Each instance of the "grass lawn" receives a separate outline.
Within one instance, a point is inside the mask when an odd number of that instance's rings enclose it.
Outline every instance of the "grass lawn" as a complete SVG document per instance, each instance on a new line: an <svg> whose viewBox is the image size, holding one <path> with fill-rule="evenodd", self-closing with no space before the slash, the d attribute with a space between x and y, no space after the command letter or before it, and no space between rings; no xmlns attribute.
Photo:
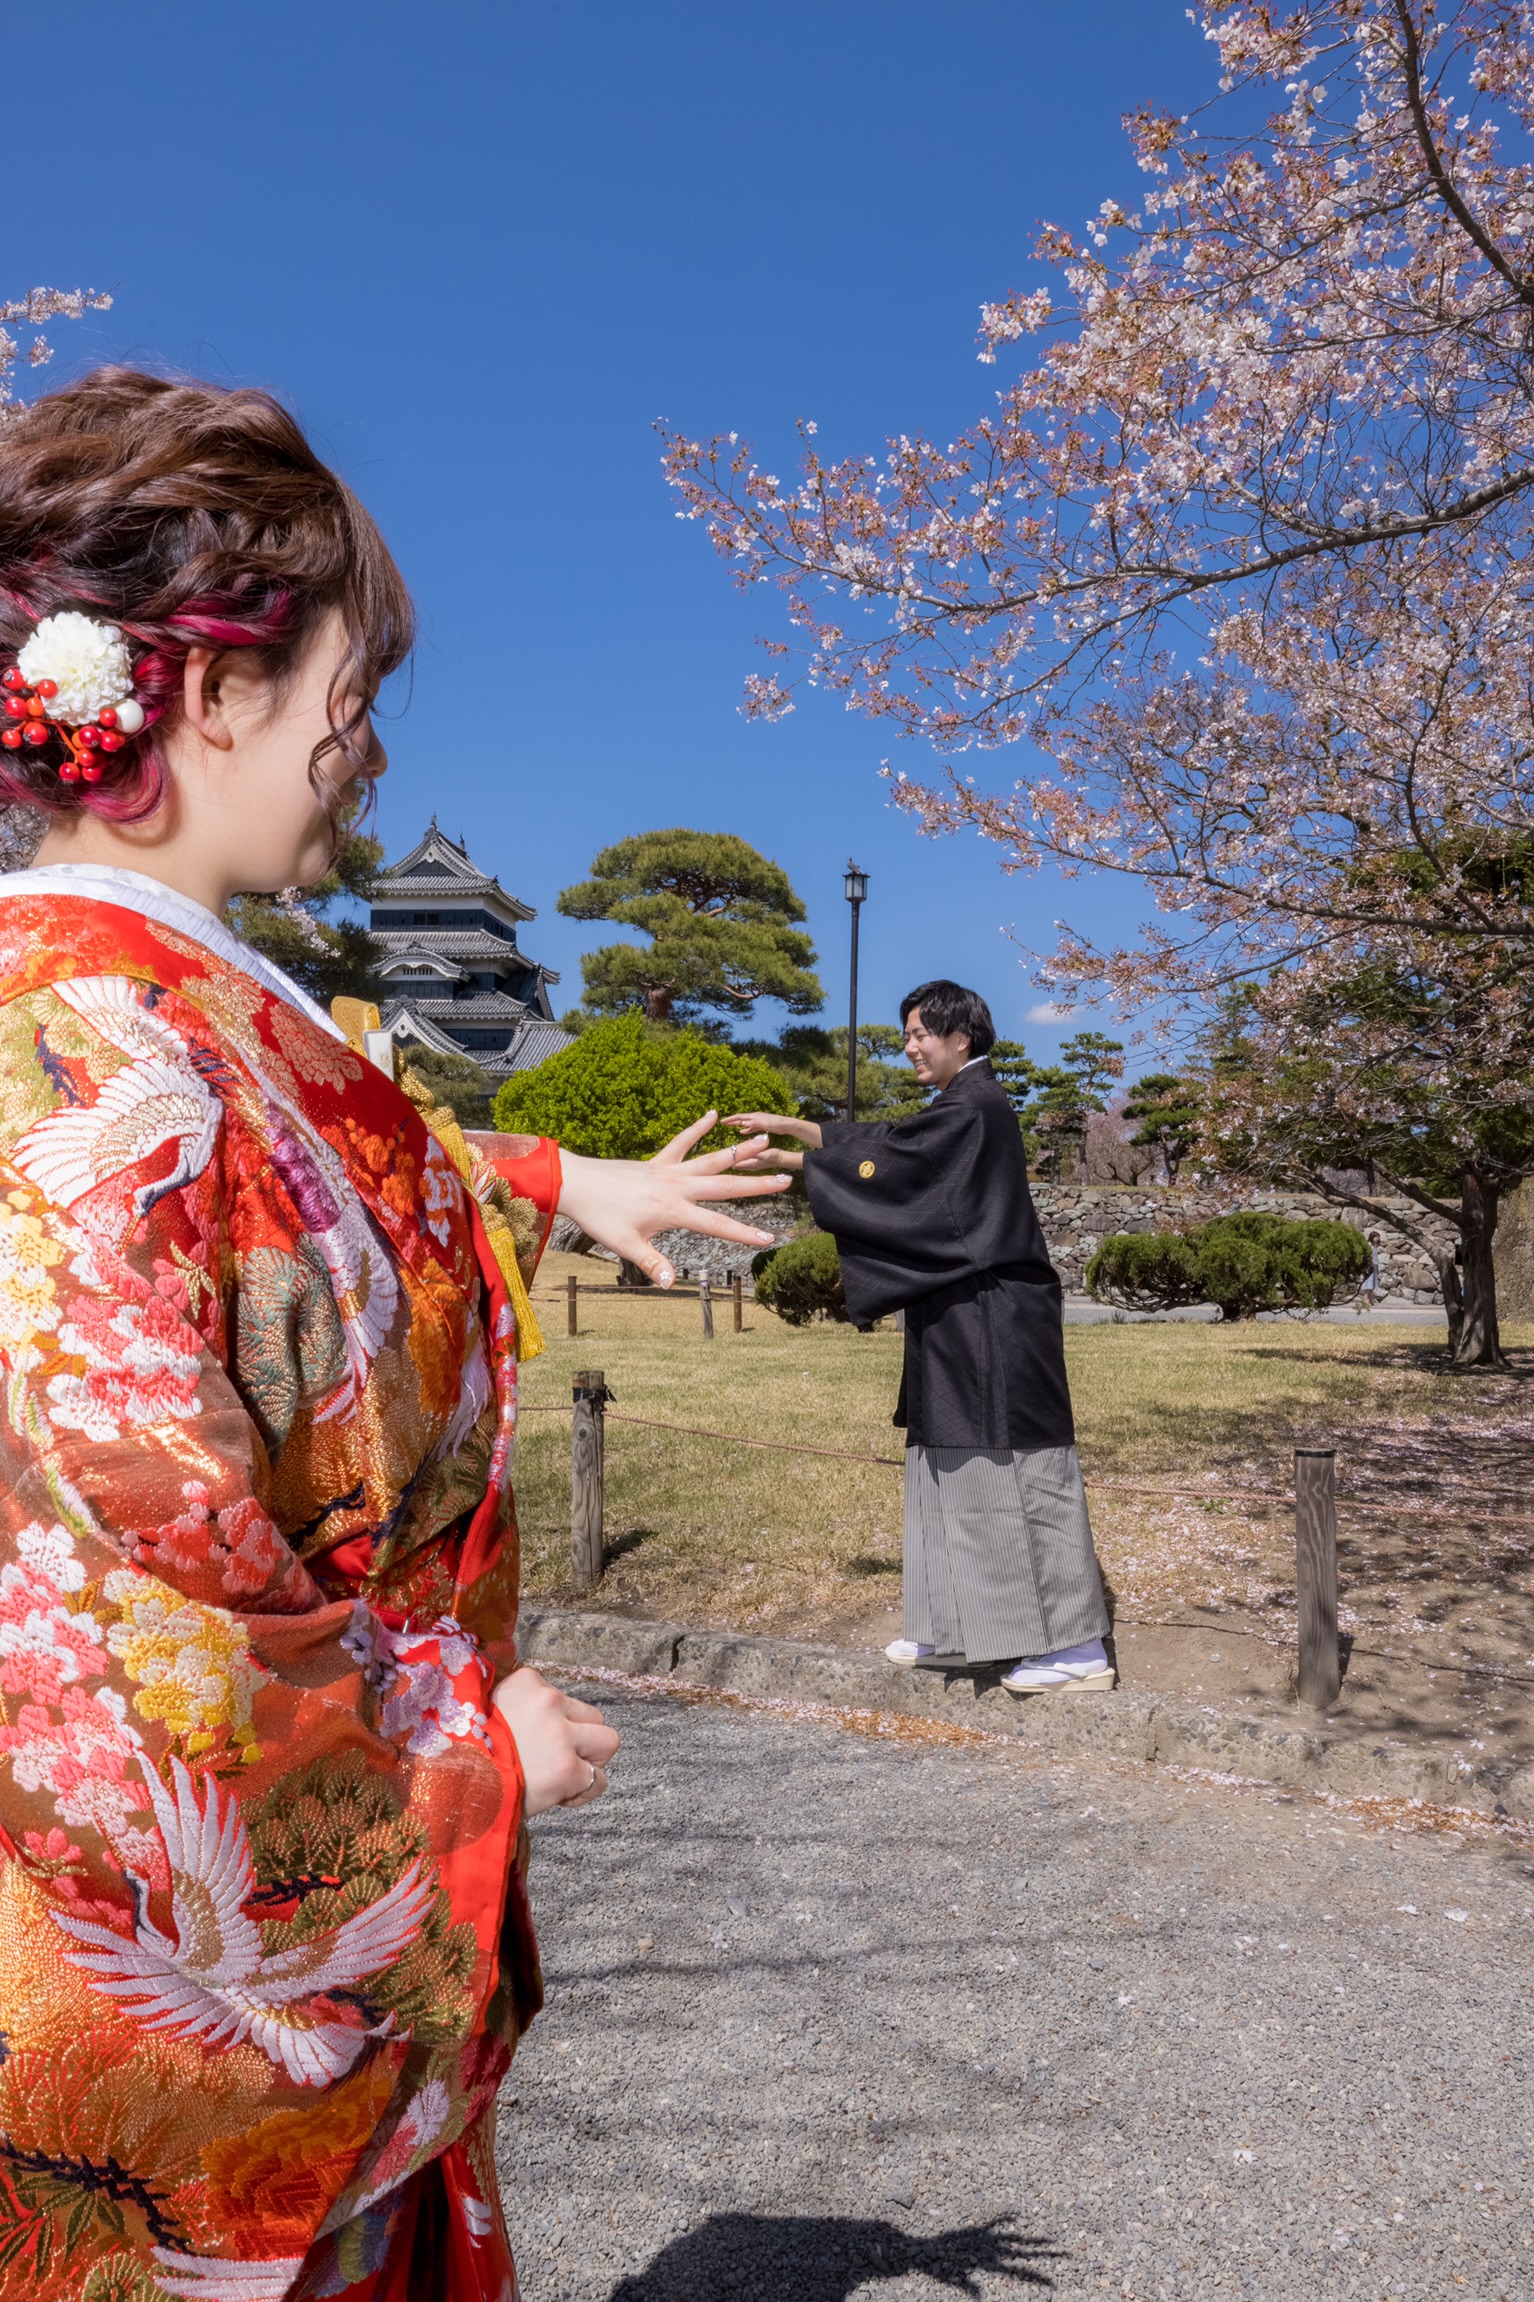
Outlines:
<svg viewBox="0 0 1534 2302"><path fill-rule="evenodd" d="M1436 1650L1534 1661L1534 1526L1494 1526L1487 1517L1533 1515L1534 1330L1513 1329L1513 1376L1441 1374L1441 1330L1267 1323L1068 1327L1067 1357L1100 1554L1124 1618L1149 1621L1193 1607L1252 1615L1281 1628L1293 1613L1290 1454L1296 1444L1336 1445L1344 1509L1340 1550L1348 1626L1430 1639ZM716 1340L702 1340L697 1300L581 1295L581 1336L565 1339L564 1278L610 1284L612 1266L550 1255L534 1292L551 1347L525 1371L516 1487L528 1594L569 1599L569 1425L567 1409L573 1370L600 1365L616 1398L607 1426L608 1567L600 1603L685 1622L853 1640L882 1632L900 1594L901 1475L898 1468L763 1451L622 1422L629 1415L751 1438L898 1457L901 1437L890 1426L902 1341L890 1328L863 1337L840 1325L792 1329L748 1302L744 1334L731 1333L729 1299L716 1304ZM1178 1497L1130 1491L1138 1483L1179 1489Z"/></svg>

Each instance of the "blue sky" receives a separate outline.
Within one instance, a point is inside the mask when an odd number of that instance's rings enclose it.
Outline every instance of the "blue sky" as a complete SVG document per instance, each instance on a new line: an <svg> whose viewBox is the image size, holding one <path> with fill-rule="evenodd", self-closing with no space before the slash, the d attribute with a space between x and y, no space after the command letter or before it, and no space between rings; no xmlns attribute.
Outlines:
<svg viewBox="0 0 1534 2302"><path fill-rule="evenodd" d="M46 98L37 162L8 170L7 294L39 282L109 289L115 308L57 332L57 375L115 356L280 390L379 517L419 602L423 634L407 709L392 724L379 824L392 855L412 843L432 811L540 915L523 940L579 996L579 954L605 933L555 915L554 898L610 839L673 822L739 833L781 861L808 904L833 1021L846 1011L846 856L867 868L862 1013L890 1017L903 989L938 972L985 988L1001 1026L1047 1059L1060 1034L1024 1018L1039 998L1004 931L1046 944L1056 914L1119 929L1139 911L1134 887L1007 877L977 840L926 841L888 808L878 764L928 756L822 698L774 729L747 725L737 708L757 629L779 629L768 594L741 600L698 529L677 522L659 471L653 419L748 435L782 469L797 416L815 417L826 453L877 447L889 432L964 424L1005 376L974 358L978 305L1023 280L1034 223L1045 215L1076 223L1107 194L1135 189L1119 116L1142 98L1188 107L1210 91L1209 55L1174 0L543 0L453 0L431 11L383 0L269 0L259 12L176 0L76 0L62 56L55 10L14 11L7 28L10 86L45 90L76 71L84 112ZM978 769L1010 779L1015 754Z"/></svg>

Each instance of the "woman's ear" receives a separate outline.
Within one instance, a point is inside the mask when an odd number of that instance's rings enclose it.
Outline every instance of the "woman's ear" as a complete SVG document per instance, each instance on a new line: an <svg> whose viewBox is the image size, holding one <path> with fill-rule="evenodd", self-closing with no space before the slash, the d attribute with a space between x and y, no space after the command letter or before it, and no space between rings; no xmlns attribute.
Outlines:
<svg viewBox="0 0 1534 2302"><path fill-rule="evenodd" d="M185 724L211 747L223 750L231 749L234 738L224 707L221 673L221 652L206 646L193 646L187 652L183 674L182 712Z"/></svg>

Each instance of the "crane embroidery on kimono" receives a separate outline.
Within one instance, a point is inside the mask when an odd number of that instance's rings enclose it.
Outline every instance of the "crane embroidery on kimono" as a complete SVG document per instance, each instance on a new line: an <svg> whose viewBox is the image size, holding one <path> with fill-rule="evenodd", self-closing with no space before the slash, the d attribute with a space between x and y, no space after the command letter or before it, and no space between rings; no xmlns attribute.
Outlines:
<svg viewBox="0 0 1534 2302"><path fill-rule="evenodd" d="M256 2260L242 2260L187 2255L156 2246L157 2284L179 2302L285 2302L304 2263L302 2257L275 2257Z"/></svg>
<svg viewBox="0 0 1534 2302"><path fill-rule="evenodd" d="M60 1081L61 1060L55 1055L48 1076L70 1099L35 1123L14 1147L13 1164L56 1203L68 1209L102 1182L154 1158L169 1143L179 1146L171 1175L139 1186L133 1197L141 1216L161 1198L189 1183L206 1168L217 1142L223 1107L193 1060L187 1041L147 1005L137 984L124 976L67 979L55 987L56 996L99 1036L129 1059L88 1101L82 1101L73 1071Z"/></svg>
<svg viewBox="0 0 1534 2302"><path fill-rule="evenodd" d="M55 1909L54 1922L88 1948L64 1954L141 2022L211 2046L252 2041L297 2084L325 2085L350 2069L369 2037L392 2033L393 2018L370 2028L337 1996L389 1965L420 1933L436 1891L416 1861L384 1895L323 1936L268 1954L259 1925L247 1909L256 1891L249 1839L236 1802L209 1778L204 1801L186 1765L172 1758L172 1796L147 1760L142 1765L171 1871L173 1937L149 1920L147 1883L130 1873L135 1925L131 1937Z"/></svg>

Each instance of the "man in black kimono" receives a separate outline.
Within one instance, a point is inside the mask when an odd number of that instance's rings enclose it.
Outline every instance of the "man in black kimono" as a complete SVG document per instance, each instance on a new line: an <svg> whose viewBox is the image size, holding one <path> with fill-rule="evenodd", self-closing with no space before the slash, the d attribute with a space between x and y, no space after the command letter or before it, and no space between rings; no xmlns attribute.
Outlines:
<svg viewBox="0 0 1534 2302"><path fill-rule="evenodd" d="M975 1664L1020 1658L1003 1683L1021 1694L1049 1687L1110 1687L1114 1681L1102 1641L1108 1625L1077 1453L1064 1360L1060 1287L1032 1205L1018 1119L987 1058L995 1036L989 1009L977 993L942 979L921 986L901 1003L907 1054L919 1079L940 1091L922 1111L894 1123L812 1123L759 1112L731 1118L733 1127L796 1137L807 1149L765 1155L775 1168L801 1168L816 1223L837 1238L847 1310L859 1325L905 1310L905 1372L894 1419L907 1433L904 1566L905 1636L886 1649L891 1660L910 1664L950 1653Z"/></svg>

